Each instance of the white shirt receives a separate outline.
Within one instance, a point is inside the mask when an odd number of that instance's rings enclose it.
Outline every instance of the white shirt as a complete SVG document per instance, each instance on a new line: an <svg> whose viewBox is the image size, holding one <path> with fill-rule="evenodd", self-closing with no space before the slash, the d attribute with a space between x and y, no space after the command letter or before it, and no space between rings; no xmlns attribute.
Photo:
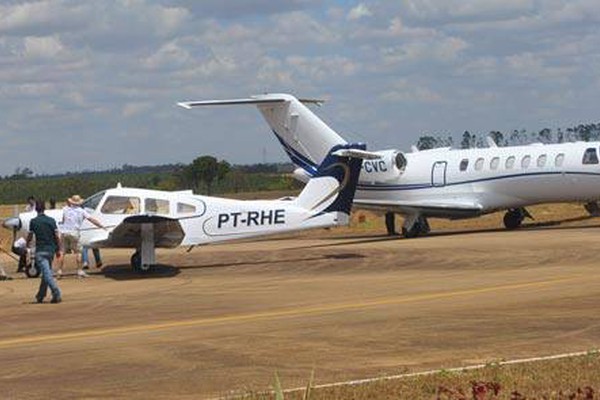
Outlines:
<svg viewBox="0 0 600 400"><path fill-rule="evenodd" d="M62 223L60 227L61 232L78 233L79 230L84 220L91 216L82 208L77 206L68 206L68 205L63 208L63 219Z"/></svg>
<svg viewBox="0 0 600 400"><path fill-rule="evenodd" d="M14 242L13 247L20 248L25 248L26 246L26 241L23 237L19 238Z"/></svg>

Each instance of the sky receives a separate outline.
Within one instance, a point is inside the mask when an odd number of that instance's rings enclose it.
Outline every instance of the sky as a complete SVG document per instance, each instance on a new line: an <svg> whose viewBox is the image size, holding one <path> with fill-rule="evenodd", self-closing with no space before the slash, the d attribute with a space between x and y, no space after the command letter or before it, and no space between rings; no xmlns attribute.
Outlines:
<svg viewBox="0 0 600 400"><path fill-rule="evenodd" d="M408 151L422 134L450 134L458 138L466 130L473 132L553 129L600 121L600 2L596 0L393 0L386 1L310 0L122 0L80 1L60 0L26 1L0 0L0 175L12 174L17 168L29 167L37 174L103 169L128 165L188 163L200 155L210 154L234 164L288 161L278 143L254 106L217 107L188 110L176 106L177 101L234 98L272 92L327 100L314 111L345 139L366 142L371 150L394 148Z"/></svg>

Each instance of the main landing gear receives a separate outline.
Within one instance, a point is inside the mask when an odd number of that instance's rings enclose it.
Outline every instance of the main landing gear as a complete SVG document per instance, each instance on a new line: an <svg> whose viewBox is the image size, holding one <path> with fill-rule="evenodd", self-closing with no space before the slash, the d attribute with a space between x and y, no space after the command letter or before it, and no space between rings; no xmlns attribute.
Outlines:
<svg viewBox="0 0 600 400"><path fill-rule="evenodd" d="M589 202L585 204L584 205L585 210L587 211L590 216L600 216L600 207L596 201L592 201L594 202Z"/></svg>
<svg viewBox="0 0 600 400"><path fill-rule="evenodd" d="M426 218L422 216L406 216L404 224L402 228L402 235L406 238L414 238L419 236L423 236L427 235L430 231L430 227Z"/></svg>
<svg viewBox="0 0 600 400"><path fill-rule="evenodd" d="M406 215L402 229L402 234L404 238L413 238L427 235L430 231L430 227L426 218L418 215ZM385 214L385 221L387 233L390 236L397 235L395 228L395 215L392 211Z"/></svg>
<svg viewBox="0 0 600 400"><path fill-rule="evenodd" d="M143 273L148 272L152 269L152 264L148 263L143 263L142 260L142 255L140 250L136 250L132 255L130 259L130 264L133 270L137 272L141 272Z"/></svg>
<svg viewBox="0 0 600 400"><path fill-rule="evenodd" d="M504 224L506 228L510 230L519 228L521 225L523 220L526 218L534 219L528 211L523 207L518 208L509 209L506 213L503 219Z"/></svg>

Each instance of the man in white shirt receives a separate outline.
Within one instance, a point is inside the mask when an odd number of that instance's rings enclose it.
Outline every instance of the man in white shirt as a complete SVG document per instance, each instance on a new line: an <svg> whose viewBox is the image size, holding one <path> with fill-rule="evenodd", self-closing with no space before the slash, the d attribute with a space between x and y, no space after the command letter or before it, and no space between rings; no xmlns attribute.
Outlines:
<svg viewBox="0 0 600 400"><path fill-rule="evenodd" d="M62 243L64 248L63 250L65 255L69 252L73 252L76 256L77 272L77 277L88 277L88 274L82 269L81 254L81 246L79 242L80 230L81 226L86 219L100 228L105 229L98 220L90 216L90 214L81 207L83 200L79 195L74 195L67 199L67 204L63 209L63 217L62 222L59 227L61 234ZM62 276L62 269L64 265L64 255L59 261L58 277Z"/></svg>

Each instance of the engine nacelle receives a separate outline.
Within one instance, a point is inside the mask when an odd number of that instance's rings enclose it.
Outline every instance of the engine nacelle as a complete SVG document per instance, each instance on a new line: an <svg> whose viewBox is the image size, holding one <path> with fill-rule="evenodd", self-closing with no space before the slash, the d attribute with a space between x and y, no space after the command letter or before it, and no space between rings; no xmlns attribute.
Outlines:
<svg viewBox="0 0 600 400"><path fill-rule="evenodd" d="M359 181L374 182L387 182L397 179L405 170L407 161L403 153L397 150L386 150L377 152L382 157L379 159L367 160L363 160Z"/></svg>

